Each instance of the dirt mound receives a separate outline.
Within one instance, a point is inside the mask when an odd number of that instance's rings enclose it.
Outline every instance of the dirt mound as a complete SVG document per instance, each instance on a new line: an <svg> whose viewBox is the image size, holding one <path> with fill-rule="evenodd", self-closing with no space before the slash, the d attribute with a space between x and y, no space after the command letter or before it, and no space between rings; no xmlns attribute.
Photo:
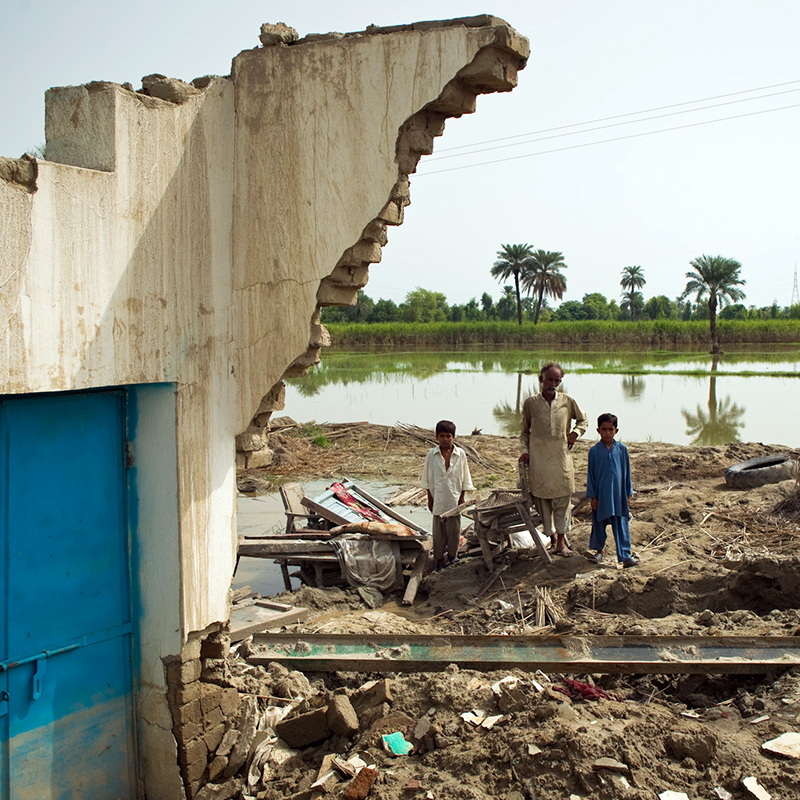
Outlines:
<svg viewBox="0 0 800 800"><path fill-rule="evenodd" d="M369 679L390 679L391 697L359 711L359 730L350 739L335 735L300 752L275 771L271 782L253 788L252 797L305 799L326 756L361 754L380 774L368 797L383 800L435 798L564 800L571 797L651 800L668 789L696 798L749 796L742 779L753 776L774 798L800 799L800 761L767 753L760 745L782 733L800 730L800 668L763 676L711 675L535 675L511 670L518 685L492 690L505 673L478 673L451 666L445 672L402 675L339 673L308 676L316 708L342 693L353 699ZM781 446L738 443L723 447L683 447L657 443L631 443L630 448L634 489L631 525L632 546L642 560L635 569L618 570L611 561L595 566L587 560L590 525L587 515L575 517L569 540L577 555L545 563L535 552L504 550L490 571L478 552L467 554L460 564L424 577L413 609L401 608L393 596L379 610L367 610L355 590L302 590L286 596L314 612L296 631L337 633L580 634L715 636L799 636L800 628L800 497L794 481L742 491L727 488L722 477L727 466L752 458L786 452ZM257 475L270 483L327 476L392 480L401 486L416 482L424 454L433 443L396 427L353 425L299 429L281 434L281 463ZM481 458L471 469L481 498L493 488L516 486L518 444L514 437L465 436ZM400 731L415 747L409 756L392 756L382 748L382 734ZM589 443L579 442L574 453L578 481L584 476ZM339 797L350 781L342 776L331 783L325 796ZM478 720L501 714L496 723L485 728L460 716L472 710ZM280 670L256 670L268 689L281 675ZM584 700L569 680L577 680L596 700ZM234 666L252 682L254 666Z"/></svg>

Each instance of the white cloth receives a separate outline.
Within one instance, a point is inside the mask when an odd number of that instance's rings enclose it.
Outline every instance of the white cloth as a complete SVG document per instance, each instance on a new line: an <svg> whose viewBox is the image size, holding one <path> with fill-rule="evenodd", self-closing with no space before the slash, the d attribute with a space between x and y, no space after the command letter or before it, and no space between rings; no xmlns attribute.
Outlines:
<svg viewBox="0 0 800 800"><path fill-rule="evenodd" d="M433 496L433 503L432 514L437 515L443 514L457 506L462 492L474 489L471 478L466 455L462 449L454 445L450 460L449 470L445 466L445 461L438 446L431 449L426 455L420 481L421 488L428 490Z"/></svg>
<svg viewBox="0 0 800 800"><path fill-rule="evenodd" d="M353 535L345 535L331 541L339 560L348 583L352 586L370 586L385 592L395 585L397 577L397 564L391 543L387 541L372 540L369 536Z"/></svg>

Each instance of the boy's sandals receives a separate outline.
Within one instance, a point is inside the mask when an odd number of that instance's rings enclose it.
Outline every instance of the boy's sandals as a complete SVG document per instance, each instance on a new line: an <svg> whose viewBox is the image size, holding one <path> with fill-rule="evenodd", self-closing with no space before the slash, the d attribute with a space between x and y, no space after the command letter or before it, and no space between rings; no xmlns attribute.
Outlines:
<svg viewBox="0 0 800 800"><path fill-rule="evenodd" d="M587 560L595 564L600 564L603 559L603 552L598 552L587 556Z"/></svg>
<svg viewBox="0 0 800 800"><path fill-rule="evenodd" d="M638 559L631 556L625 559L622 563L623 568L628 568L636 566L640 563Z"/></svg>

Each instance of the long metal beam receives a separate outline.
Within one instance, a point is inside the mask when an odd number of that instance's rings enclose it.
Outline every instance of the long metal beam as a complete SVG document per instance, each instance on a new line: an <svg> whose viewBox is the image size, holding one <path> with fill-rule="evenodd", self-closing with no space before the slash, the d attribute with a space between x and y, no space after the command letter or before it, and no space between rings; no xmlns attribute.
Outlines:
<svg viewBox="0 0 800 800"><path fill-rule="evenodd" d="M783 670L800 665L800 637L680 636L468 636L276 634L255 634L249 663L264 664L274 661L302 671L384 671L393 672L439 671L454 663L461 668L487 671L511 669L576 674L596 673L617 674L756 674Z"/></svg>

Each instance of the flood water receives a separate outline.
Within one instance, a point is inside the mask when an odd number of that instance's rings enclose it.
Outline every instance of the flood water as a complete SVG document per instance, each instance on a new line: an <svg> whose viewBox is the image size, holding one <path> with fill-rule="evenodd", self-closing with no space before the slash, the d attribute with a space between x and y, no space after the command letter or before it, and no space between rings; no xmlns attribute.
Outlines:
<svg viewBox="0 0 800 800"><path fill-rule="evenodd" d="M574 397L590 418L590 436L598 413L609 411L618 414L621 440L713 445L739 441L756 441L800 448L800 430L792 412L800 394L800 345L759 345L731 347L715 364L709 354L695 351L561 350L528 351L507 347L480 347L443 349L348 351L331 348L322 352L322 363L304 377L287 381L285 413L300 422L367 422L390 425L401 422L430 427L443 417L454 421L462 435L476 428L487 434L517 435L521 405L526 397L539 390L536 375L541 364L551 360L560 361L566 372L562 389Z"/></svg>

